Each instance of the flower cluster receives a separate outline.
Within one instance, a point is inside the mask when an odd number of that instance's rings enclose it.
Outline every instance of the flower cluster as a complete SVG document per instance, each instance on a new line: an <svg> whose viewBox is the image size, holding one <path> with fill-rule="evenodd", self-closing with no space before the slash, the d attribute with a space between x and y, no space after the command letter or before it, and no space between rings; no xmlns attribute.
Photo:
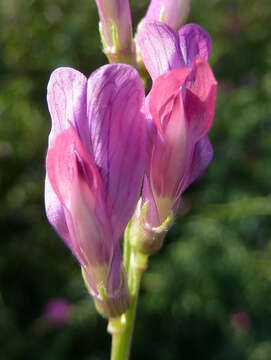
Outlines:
<svg viewBox="0 0 271 360"><path fill-rule="evenodd" d="M126 273L120 249L120 240L127 224L132 246L149 255L161 247L166 232L172 223L183 191L201 175L212 159L213 151L208 136L214 117L217 84L208 61L211 50L211 41L208 33L196 24L189 24L179 28L188 11L190 2L186 0L152 0L134 40L132 36L131 18L128 0L96 0L100 17L100 29L105 52L112 64L103 66L87 77L72 68L59 68L53 72L49 81L47 99L52 122L46 162L45 199L47 218L81 265L83 277L99 311L106 317L115 317L125 312L129 305L129 293ZM140 67L136 59L142 61L152 80L152 86L149 94L145 96L143 84L135 67ZM121 59L134 66L115 63Z"/></svg>

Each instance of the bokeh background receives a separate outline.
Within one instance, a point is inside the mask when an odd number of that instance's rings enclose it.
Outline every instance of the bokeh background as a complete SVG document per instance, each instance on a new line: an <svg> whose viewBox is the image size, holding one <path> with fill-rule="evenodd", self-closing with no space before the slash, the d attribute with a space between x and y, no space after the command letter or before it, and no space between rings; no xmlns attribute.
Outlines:
<svg viewBox="0 0 271 360"><path fill-rule="evenodd" d="M271 138L271 0L193 0L188 22L197 22L211 33L213 41L211 63L219 83L219 90L216 117L211 136L215 154L214 159L205 176L186 192L176 223L169 233L163 249L150 260L149 269L143 281L135 330L132 359L146 359L271 360L271 354ZM28 359L53 360L96 360L109 358L110 338L106 333L106 321L97 315L82 282L79 266L45 219L43 200L44 162L50 120L46 103L46 87L51 71L58 66L72 66L88 74L106 61L101 49L97 24L98 18L93 0L1 0L0 6L0 360ZM143 15L148 1L133 0L132 5L135 25Z"/></svg>

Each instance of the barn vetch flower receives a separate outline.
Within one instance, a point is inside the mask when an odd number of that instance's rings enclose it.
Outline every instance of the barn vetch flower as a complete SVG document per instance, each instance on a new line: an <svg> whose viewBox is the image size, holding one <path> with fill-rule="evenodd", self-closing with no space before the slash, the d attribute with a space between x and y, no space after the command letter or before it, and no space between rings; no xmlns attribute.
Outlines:
<svg viewBox="0 0 271 360"><path fill-rule="evenodd" d="M192 181L198 177L209 162L212 155L207 138L214 116L216 89L216 81L208 64L199 58L197 58L192 68L182 68L176 69L156 79L150 94L150 112L157 126L158 132L154 140L149 172L146 179L148 183L143 190L143 199L151 190L157 209L157 218L151 221L157 221L156 227L163 222L174 208L182 193Z"/></svg>
<svg viewBox="0 0 271 360"><path fill-rule="evenodd" d="M149 167L144 180L141 209L134 217L134 225L130 230L134 237L134 242L146 252L159 248L176 210L183 192L189 185L201 175L212 159L213 153L208 134L214 118L217 84L209 64L207 63L211 48L211 42L208 33L195 24L185 25L177 34L164 24L160 23L146 23L143 28L138 38L142 59L153 80L153 85L146 101L148 113L155 123L157 131L154 137ZM136 234L140 227L145 234ZM146 249L148 244L151 244L150 249ZM144 243L139 239L145 239ZM144 211L145 216L141 217Z"/></svg>
<svg viewBox="0 0 271 360"><path fill-rule="evenodd" d="M103 66L92 74L88 79L78 71L70 68L59 68L52 73L48 86L48 104L52 120L52 127L49 137L49 144L46 162L45 202L48 219L79 261L88 289L93 296L97 307L104 316L109 317L120 315L127 309L129 302L126 274L122 264L119 243L120 237L133 212L138 199L145 166L145 118L141 111L144 98L144 90L138 72L128 65L121 64Z"/></svg>

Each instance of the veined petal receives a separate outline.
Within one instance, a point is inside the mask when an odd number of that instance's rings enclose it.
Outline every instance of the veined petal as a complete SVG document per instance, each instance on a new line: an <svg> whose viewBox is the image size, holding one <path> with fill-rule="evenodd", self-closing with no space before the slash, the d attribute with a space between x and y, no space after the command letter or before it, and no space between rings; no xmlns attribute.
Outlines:
<svg viewBox="0 0 271 360"><path fill-rule="evenodd" d="M191 23L185 25L179 30L178 35L179 33L180 46L185 65L192 66L195 58L198 56L203 60L207 62L211 53L211 39L209 33L199 26L199 25Z"/></svg>
<svg viewBox="0 0 271 360"><path fill-rule="evenodd" d="M186 117L187 117L193 138L194 143L196 143L207 134L211 127L214 118L217 87L217 83L210 66L203 60L198 57L195 60L191 73L186 81L185 88L186 89L184 101Z"/></svg>
<svg viewBox="0 0 271 360"><path fill-rule="evenodd" d="M49 147L55 138L60 132L69 127L69 123L72 123L77 130L81 139L88 151L91 151L87 124L86 109L87 78L83 74L76 70L67 67L63 67L57 69L52 73L48 84L47 93L47 99L52 121L52 126L49 138Z"/></svg>
<svg viewBox="0 0 271 360"><path fill-rule="evenodd" d="M144 89L137 71L128 65L120 64L104 66L92 74L88 81L88 103L87 112L95 163L99 168L104 183L107 200L107 206L114 231L114 238L118 239L126 226L135 208L139 195L146 163L146 129L145 116L141 113L144 97Z"/></svg>
<svg viewBox="0 0 271 360"><path fill-rule="evenodd" d="M166 25L158 22L153 22L147 23L146 21L143 25L138 34L137 39L140 50L140 54L147 69L153 81L161 75L166 73L170 70L180 67L184 65L183 59L179 44L179 38L177 34Z"/></svg>
<svg viewBox="0 0 271 360"><path fill-rule="evenodd" d="M190 0L151 0L150 4L145 17L145 21L162 21L176 31L178 30L186 17L189 11L190 5Z"/></svg>

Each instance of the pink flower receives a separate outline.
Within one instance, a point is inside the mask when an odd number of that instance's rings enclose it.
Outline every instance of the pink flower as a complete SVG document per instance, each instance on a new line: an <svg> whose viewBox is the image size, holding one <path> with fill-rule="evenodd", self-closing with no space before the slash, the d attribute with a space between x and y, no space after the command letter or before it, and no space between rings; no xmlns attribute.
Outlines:
<svg viewBox="0 0 271 360"><path fill-rule="evenodd" d="M156 126L157 134L154 136L149 169L145 177L143 191L143 204L147 202L148 206L146 222L152 227L160 226L177 207L183 191L196 179L200 176L211 161L213 153L208 134L214 120L217 84L211 69L207 62L211 49L211 41L208 33L195 24L186 25L177 33L173 32L167 25L157 23L146 23L138 37L140 52L145 65L153 80L153 85L147 100L148 111Z"/></svg>
<svg viewBox="0 0 271 360"><path fill-rule="evenodd" d="M87 286L94 298L96 305L105 316L117 316L127 309L129 301L125 271L122 264L119 244L119 240L133 212L138 199L145 167L145 119L141 111L144 98L144 90L138 72L126 64L102 66L87 79L82 73L70 68L59 68L52 73L48 86L48 104L52 120L52 127L49 137L49 144L46 162L45 200L47 217L80 263Z"/></svg>

